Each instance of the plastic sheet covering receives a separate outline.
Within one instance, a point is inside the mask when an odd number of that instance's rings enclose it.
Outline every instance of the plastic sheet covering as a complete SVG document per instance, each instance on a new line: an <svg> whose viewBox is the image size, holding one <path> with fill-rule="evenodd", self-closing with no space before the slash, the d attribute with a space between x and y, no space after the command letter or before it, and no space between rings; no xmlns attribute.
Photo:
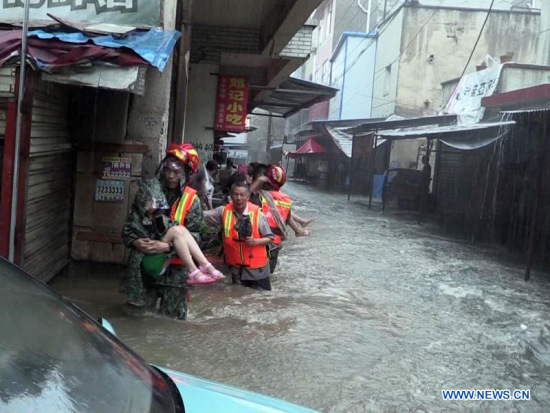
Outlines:
<svg viewBox="0 0 550 413"><path fill-rule="evenodd" d="M110 48L127 48L131 49L157 69L162 72L164 70L168 60L175 45L181 36L180 32L173 30L165 30L161 28L154 28L145 32L136 31L120 38L116 38L111 35L92 37L80 32L68 33L60 31L48 32L41 30L37 30L29 32L29 37L37 37L41 39L51 39L56 38L64 42L69 43L83 44L92 41L95 45Z"/></svg>
<svg viewBox="0 0 550 413"><path fill-rule="evenodd" d="M415 128L391 130L383 130L377 132L378 136L393 140L400 140L426 138L439 139L447 145L457 149L466 150L474 150L490 144L494 142L506 134L509 127L515 125L515 121L503 121L501 122L466 125L453 125L441 127L419 128Z"/></svg>
<svg viewBox="0 0 550 413"><path fill-rule="evenodd" d="M508 133L507 129L499 132L495 137L494 132L492 133L480 135L474 137L443 139L439 141L450 147L461 150L473 150L481 148L489 145L495 142L504 136Z"/></svg>
<svg viewBox="0 0 550 413"><path fill-rule="evenodd" d="M352 158L353 134L348 132L349 127L338 127L324 126L327 132L332 138L334 142L348 158ZM377 147L383 144L387 140L379 138L377 141Z"/></svg>
<svg viewBox="0 0 550 413"><path fill-rule="evenodd" d="M47 72L61 71L65 68L75 66L108 65L124 66L149 65L147 61L131 49L127 48L110 48L96 45L90 42L85 44L64 42L57 38L43 39L35 36L28 39L28 49L27 58L32 67ZM0 30L0 67L9 63L18 64L22 38L22 30Z"/></svg>

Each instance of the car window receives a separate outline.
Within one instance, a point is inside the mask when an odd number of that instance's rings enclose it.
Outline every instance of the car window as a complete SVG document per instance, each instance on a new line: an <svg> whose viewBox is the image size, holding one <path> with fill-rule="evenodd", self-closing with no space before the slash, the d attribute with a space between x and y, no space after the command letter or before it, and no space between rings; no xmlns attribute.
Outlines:
<svg viewBox="0 0 550 413"><path fill-rule="evenodd" d="M5 260L0 259L0 280L2 295L0 302L0 411L81 412L95 412L176 411L170 387L160 374L148 366L142 359L105 331L93 320L42 284Z"/></svg>

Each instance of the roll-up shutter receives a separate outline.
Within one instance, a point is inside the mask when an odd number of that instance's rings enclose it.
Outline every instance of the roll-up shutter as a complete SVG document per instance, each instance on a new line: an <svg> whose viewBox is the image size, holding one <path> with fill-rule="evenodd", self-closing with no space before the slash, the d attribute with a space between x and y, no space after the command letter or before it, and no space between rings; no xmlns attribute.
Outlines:
<svg viewBox="0 0 550 413"><path fill-rule="evenodd" d="M459 181L461 174L463 159L463 151L441 144L438 149L440 151L438 165L439 171L436 195L439 214L446 221L460 220L462 217L461 205L462 205L461 199L465 196L460 191L460 185Z"/></svg>
<svg viewBox="0 0 550 413"><path fill-rule="evenodd" d="M33 275L45 282L49 280L69 263L70 226L73 185L73 157L71 140L68 125L68 97L64 86L37 80L35 86L32 114L30 154L28 176L23 253L23 267Z"/></svg>

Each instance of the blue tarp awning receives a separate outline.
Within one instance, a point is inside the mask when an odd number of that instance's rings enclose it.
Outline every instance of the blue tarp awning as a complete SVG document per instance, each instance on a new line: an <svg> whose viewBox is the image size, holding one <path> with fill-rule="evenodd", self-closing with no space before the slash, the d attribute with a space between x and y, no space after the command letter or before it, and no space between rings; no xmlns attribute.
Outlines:
<svg viewBox="0 0 550 413"><path fill-rule="evenodd" d="M43 39L57 39L65 43L82 44L90 42L98 46L117 49L118 48L127 48L132 50L157 69L162 72L165 68L174 47L181 36L181 33L175 30L165 30L161 28L154 28L147 31L134 31L122 37L117 38L112 35L95 36L90 36L80 32L73 32L36 30L29 32L28 36Z"/></svg>

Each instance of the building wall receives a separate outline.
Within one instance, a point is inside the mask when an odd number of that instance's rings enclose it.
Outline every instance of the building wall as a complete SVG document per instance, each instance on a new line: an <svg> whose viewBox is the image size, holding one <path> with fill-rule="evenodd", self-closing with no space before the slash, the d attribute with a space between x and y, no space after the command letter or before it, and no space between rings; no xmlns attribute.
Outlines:
<svg viewBox="0 0 550 413"><path fill-rule="evenodd" d="M464 10L405 7L405 22L402 45L408 45L401 57L398 90L395 113L415 116L433 114L438 110L442 91L441 82L460 76L488 12L477 10ZM490 16L467 71L472 72L488 54L496 58L513 51L515 62L530 63L534 59L537 34L540 30L540 15L533 13L505 12L493 11ZM380 49L385 47L380 42Z"/></svg>
<svg viewBox="0 0 550 413"><path fill-rule="evenodd" d="M496 93L503 93L512 91L544 84L550 84L550 68L548 67L505 65L497 88Z"/></svg>
<svg viewBox="0 0 550 413"><path fill-rule="evenodd" d="M372 108L372 117L385 117L394 114L398 83L398 75L400 68L399 56L402 42L403 22L404 13L402 9L378 37L377 46Z"/></svg>
<svg viewBox="0 0 550 413"><path fill-rule="evenodd" d="M219 64L221 53L229 49L233 52L255 54L261 52L260 35L260 30L252 28L221 27L197 25L194 25L192 31L192 35L191 54L190 59L192 63L203 63Z"/></svg>
<svg viewBox="0 0 550 413"><path fill-rule="evenodd" d="M539 35L537 43L537 58L535 63L543 65L550 65L550 30L546 30L544 29L550 27L550 3L547 1L541 1L541 27L542 29Z"/></svg>
<svg viewBox="0 0 550 413"><path fill-rule="evenodd" d="M79 145L76 169L76 182L72 234L72 246L71 257L76 260L91 260L101 262L124 263L127 252L120 238L122 227L130 209L138 187L137 183L142 176L151 177L164 154L167 139L172 77L172 64L170 60L163 73L152 67L147 68L144 96L139 96L126 93L88 88L70 88L75 95L72 121L72 131ZM125 199L119 203L94 201L96 181L102 177L103 157L131 157L132 168L131 179L125 182ZM117 152L112 149L107 149L100 143L111 144L144 144L148 146L147 154ZM165 0L163 12L165 28L175 29L176 0ZM88 236L93 233L97 236L94 241ZM93 141L97 145L89 145Z"/></svg>
<svg viewBox="0 0 550 413"><path fill-rule="evenodd" d="M368 16L369 15L362 11L358 4L358 0L338 0L336 8L334 30L336 42L333 45L333 49L344 31L355 32L366 32L367 26ZM366 9L368 4L368 0L361 0L364 8Z"/></svg>
<svg viewBox="0 0 550 413"><path fill-rule="evenodd" d="M361 35L347 35L332 63L332 79L331 86L340 90L330 102L329 119L354 119L367 118L371 117L374 70L376 55L376 40L373 36Z"/></svg>
<svg viewBox="0 0 550 413"><path fill-rule="evenodd" d="M335 21L334 18L335 13L334 8L338 5L338 0L325 0L317 10L315 14L316 18L319 23L314 32L314 45L315 51L313 54L313 81L319 83L328 84L330 81L330 60L333 50L338 39L335 35L334 28Z"/></svg>
<svg viewBox="0 0 550 413"><path fill-rule="evenodd" d="M163 74L151 67L148 68L146 78L146 90L144 96L135 96L128 117L128 128L127 143L138 142L147 144L151 151L143 160L143 173L147 176L153 174L158 162L162 159L167 140L171 93L173 66L171 57ZM164 0L163 5L163 24L165 29L175 29L177 0Z"/></svg>
<svg viewBox="0 0 550 413"><path fill-rule="evenodd" d="M442 89L441 82L460 76L487 14L485 10L418 7L403 7L398 16L379 37L378 42L372 117L387 116L394 113L403 116L423 116L436 114L441 106ZM533 57L536 37L540 26L540 18L538 14L533 13L493 11L491 14L467 71L472 71L489 54L497 58L510 51L514 52L516 62L529 62ZM419 146L425 144L425 140L398 141L393 144L390 162L397 166L407 168L417 163ZM451 85L446 85L446 99L452 91ZM391 65L391 75L386 69Z"/></svg>
<svg viewBox="0 0 550 413"><path fill-rule="evenodd" d="M187 117L186 126L184 134L184 141L191 143L197 148L201 159L211 159L213 153L214 135L214 131L211 129L214 125L218 77L210 74L219 72L219 66L212 64L193 64L190 69L190 77L188 95Z"/></svg>
<svg viewBox="0 0 550 413"><path fill-rule="evenodd" d="M312 44L312 40L314 27L308 25L303 27L302 27L280 53L280 56L287 57L304 58L308 58L311 52Z"/></svg>

